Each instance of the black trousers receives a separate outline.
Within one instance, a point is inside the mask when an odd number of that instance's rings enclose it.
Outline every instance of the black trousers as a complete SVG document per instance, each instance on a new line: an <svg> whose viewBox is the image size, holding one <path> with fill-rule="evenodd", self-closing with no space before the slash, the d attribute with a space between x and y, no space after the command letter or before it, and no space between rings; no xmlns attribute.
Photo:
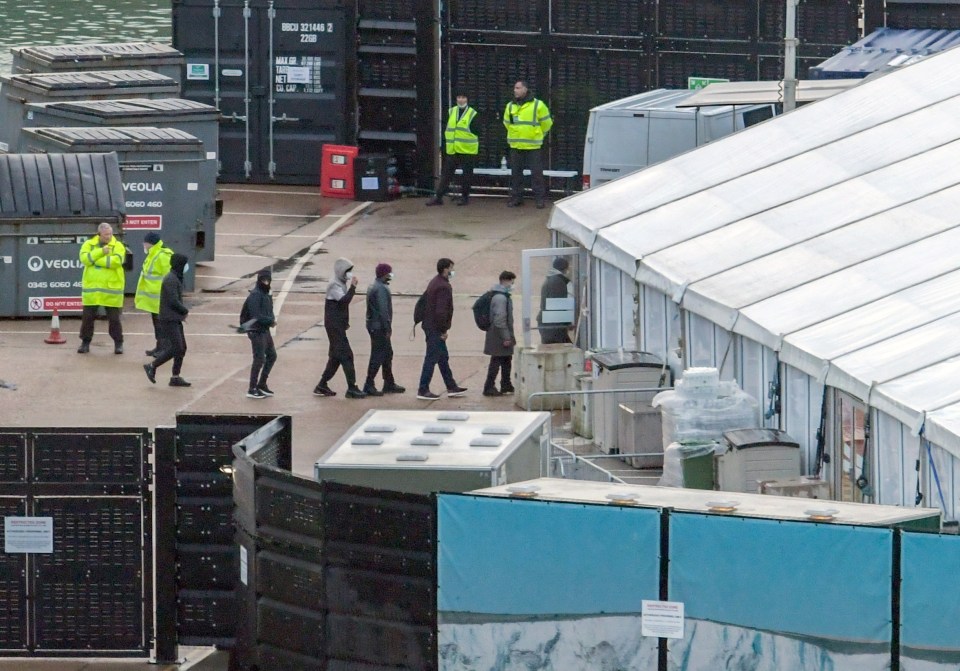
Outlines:
<svg viewBox="0 0 960 671"><path fill-rule="evenodd" d="M90 343L94 334L94 326L98 310L101 306L94 306L84 305L82 309L82 317L80 331L80 338L83 342ZM121 321L121 316L122 308L116 307L103 307L109 321L108 332L115 344L123 344L123 335Z"/></svg>
<svg viewBox="0 0 960 671"><path fill-rule="evenodd" d="M537 200L543 200L546 196L546 184L543 172L543 166L542 149L536 149L522 150L510 148L510 157L511 176L510 185L510 196L515 200L521 200L523 196L523 169L530 169L532 185L534 195Z"/></svg>
<svg viewBox="0 0 960 671"><path fill-rule="evenodd" d="M369 332L371 341L371 352L365 385L373 386L375 378L382 366L384 385L390 386L395 384L392 368L393 350L390 336L383 331Z"/></svg>
<svg viewBox="0 0 960 671"><path fill-rule="evenodd" d="M356 375L354 363L354 356L344 329L339 328L325 327L329 342L328 360L319 383L321 386L326 385L333 377L342 365L348 388L356 387Z"/></svg>
<svg viewBox="0 0 960 671"><path fill-rule="evenodd" d="M161 350L156 356L152 365L157 368L172 359L173 361L172 376L179 376L187 347L184 334L183 323L179 321L159 321Z"/></svg>
<svg viewBox="0 0 960 671"><path fill-rule="evenodd" d="M511 388L512 357L508 355L504 356L491 356L488 368L486 380L484 386L484 390L492 389L496 388L496 377L500 375L500 389Z"/></svg>
<svg viewBox="0 0 960 671"><path fill-rule="evenodd" d="M436 197L441 198L447 193L450 182L454 175L457 168L462 169L462 198L469 198L473 180L473 171L476 161L476 155L466 154L444 154L442 170L436 191Z"/></svg>
<svg viewBox="0 0 960 671"><path fill-rule="evenodd" d="M272 337L269 331L249 331L248 335L252 346L253 360L250 375L250 383L249 388L253 389L261 385L265 385L274 364L277 358L277 354Z"/></svg>

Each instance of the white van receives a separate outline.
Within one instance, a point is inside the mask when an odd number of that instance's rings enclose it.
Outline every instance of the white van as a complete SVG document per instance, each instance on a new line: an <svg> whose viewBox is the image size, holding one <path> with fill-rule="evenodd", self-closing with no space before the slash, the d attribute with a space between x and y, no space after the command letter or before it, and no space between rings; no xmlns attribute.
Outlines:
<svg viewBox="0 0 960 671"><path fill-rule="evenodd" d="M620 177L636 170L672 157L690 149L772 117L776 114L776 106L771 104L759 104L694 108L677 106L697 92L692 90L659 89L603 104L590 110L584 150L583 188L586 189Z"/></svg>

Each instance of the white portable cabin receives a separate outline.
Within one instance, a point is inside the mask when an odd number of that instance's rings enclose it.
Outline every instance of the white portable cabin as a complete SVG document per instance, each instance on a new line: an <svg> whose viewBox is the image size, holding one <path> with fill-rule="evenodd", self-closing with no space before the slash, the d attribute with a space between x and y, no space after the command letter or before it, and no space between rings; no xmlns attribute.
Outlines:
<svg viewBox="0 0 960 671"><path fill-rule="evenodd" d="M951 521L960 515L960 387L960 219L960 125L960 51L955 48L612 182L557 203L548 222L558 245L579 246L590 262L590 346L639 349L664 356L675 367L714 366L761 402L765 426L784 430L800 442L805 474L817 469L821 452L831 457L824 469L837 498L908 506L937 505Z"/></svg>
<svg viewBox="0 0 960 671"><path fill-rule="evenodd" d="M655 164L706 143L772 117L776 111L773 105L712 106L703 108L681 107L695 92L691 90L657 89L600 105L590 110L584 148L583 180L585 187L597 186L649 165Z"/></svg>

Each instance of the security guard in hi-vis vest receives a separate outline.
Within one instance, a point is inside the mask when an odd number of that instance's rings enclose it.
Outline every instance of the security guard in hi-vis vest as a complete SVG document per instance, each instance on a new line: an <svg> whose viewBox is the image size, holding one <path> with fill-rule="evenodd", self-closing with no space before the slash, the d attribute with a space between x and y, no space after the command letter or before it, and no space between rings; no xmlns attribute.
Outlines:
<svg viewBox="0 0 960 671"><path fill-rule="evenodd" d="M507 103L502 120L507 131L507 139L509 147L511 175L509 208L522 205L523 197L523 168L529 169L537 208L542 210L546 194L546 185L543 173L542 147L545 139L553 124L550 112L546 104L533 96L526 81L520 80L513 87L514 99Z"/></svg>
<svg viewBox="0 0 960 671"><path fill-rule="evenodd" d="M441 174L434 197L425 202L427 206L442 205L444 196L447 192L451 178L457 168L462 168L462 194L456 204L461 206L468 205L473 176L473 170L479 148L478 136L471 130L471 125L478 112L468 104L468 97L459 91L456 98L457 105L449 109L444 133L445 141L445 154Z"/></svg>

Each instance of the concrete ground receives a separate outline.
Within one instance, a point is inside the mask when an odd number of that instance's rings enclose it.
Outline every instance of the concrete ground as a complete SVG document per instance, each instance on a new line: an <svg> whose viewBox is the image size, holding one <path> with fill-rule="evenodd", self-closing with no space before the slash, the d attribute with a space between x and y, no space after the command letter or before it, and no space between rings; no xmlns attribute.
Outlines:
<svg viewBox="0 0 960 671"><path fill-rule="evenodd" d="M488 398L481 395L488 359L482 355L483 335L474 325L470 308L476 297L496 282L501 269L519 271L521 249L549 247L548 209L506 208L504 198L473 197L469 207L425 207L423 198L366 204L321 198L316 187L224 186L220 190L226 206L217 226L216 259L197 268L197 290L186 298L192 310L185 326L188 349L182 375L194 384L188 389L167 387L169 364L158 371L156 386L148 383L141 365L149 360L142 353L154 345L150 316L134 309L129 296L124 316L125 354L116 356L104 321L98 321L90 354L77 355L79 318L61 317L61 331L69 342L65 345L47 345L50 319L0 320L0 427L153 427L173 424L177 413L275 413L293 416L294 472L312 478L312 464L364 413L371 408L504 410L513 407L513 397ZM407 394L357 400L345 399L342 371L330 384L339 396L321 399L311 394L325 364L328 343L322 326L324 293L336 257L351 258L362 290L372 281L377 262L393 265L395 375ZM426 402L415 399L424 346L422 330L411 340L413 304L435 273L436 259L445 256L455 260L455 322L448 341L452 368L459 384L470 389L466 397ZM264 401L245 398L251 355L247 337L235 331L240 308L259 268L272 264L279 360L268 382L277 395ZM0 671L83 671L148 668L144 663L91 661L29 661L0 659ZM369 354L369 340L364 328L365 301L361 291L352 304L350 336L360 377L364 375ZM206 671L225 667L224 655L191 648L182 667ZM519 325L519 294L526 290L517 280L515 314ZM432 390L442 392L442 383L436 373Z"/></svg>

